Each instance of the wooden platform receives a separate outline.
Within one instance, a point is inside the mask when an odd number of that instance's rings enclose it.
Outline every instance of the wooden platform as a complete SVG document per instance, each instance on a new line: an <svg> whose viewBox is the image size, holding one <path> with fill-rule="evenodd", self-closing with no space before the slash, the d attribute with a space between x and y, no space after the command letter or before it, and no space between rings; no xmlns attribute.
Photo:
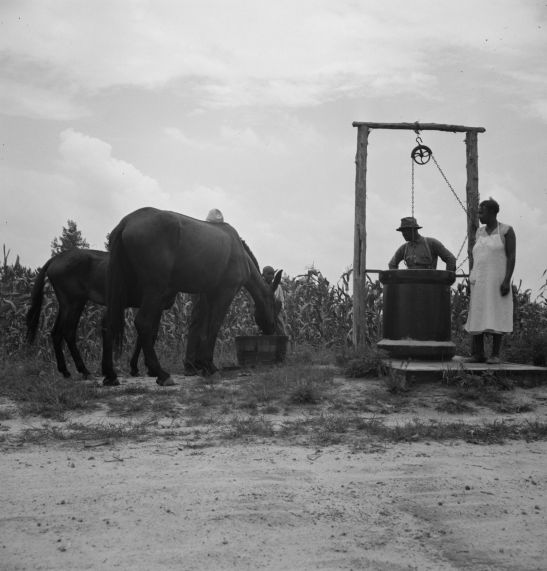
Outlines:
<svg viewBox="0 0 547 571"><path fill-rule="evenodd" d="M409 383L440 381L448 375L456 375L460 372L480 375L485 372L491 372L511 380L518 385L535 385L547 383L547 367L542 367L504 362L499 364L473 363L466 362L464 357L456 356L449 361L439 361L387 359L383 363L392 371L403 375Z"/></svg>

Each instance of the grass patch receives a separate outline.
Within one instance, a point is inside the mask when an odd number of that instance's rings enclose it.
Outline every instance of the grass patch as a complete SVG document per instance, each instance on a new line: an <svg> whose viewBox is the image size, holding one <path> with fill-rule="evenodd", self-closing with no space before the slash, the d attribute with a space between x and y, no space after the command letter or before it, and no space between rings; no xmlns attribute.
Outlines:
<svg viewBox="0 0 547 571"><path fill-rule="evenodd" d="M46 424L40 427L34 427L26 429L19 434L16 440L20 444L38 444L50 441L71 441L94 440L105 440L112 441L124 439L151 438L153 434L150 429L158 424L155 419L147 419L139 422L131 421L124 423L112 423L86 424L73 422L64 424L60 426Z"/></svg>
<svg viewBox="0 0 547 571"><path fill-rule="evenodd" d="M536 408L532 403L523 401L511 402L507 400L502 400L501 402L497 403L492 406L493 410L499 413L506 414L518 414L522 413L531 412Z"/></svg>
<svg viewBox="0 0 547 571"><path fill-rule="evenodd" d="M38 415L47 418L62 420L69 411L95 410L99 407L98 400L103 394L100 388L88 382L75 381L70 379L59 378L58 374L52 369L43 371L43 364L36 359L14 365L9 370L5 368L0 372L0 395L7 397L17 405L22 415Z"/></svg>
<svg viewBox="0 0 547 571"><path fill-rule="evenodd" d="M350 378L382 377L388 374L388 368L383 361L388 357L387 353L373 346L365 348L362 352L353 351L337 357L337 361L339 365L343 367L343 373L345 377Z"/></svg>
<svg viewBox="0 0 547 571"><path fill-rule="evenodd" d="M515 385L513 381L504 372L498 371L488 370L475 373L466 370L461 366L455 369L450 369L443 371L442 378L442 382L447 385L463 389L491 389L508 391L514 389Z"/></svg>
<svg viewBox="0 0 547 571"><path fill-rule="evenodd" d="M435 410L446 413L451 414L471 414L476 412L476 408L473 406L459 400L447 399L435 407Z"/></svg>
<svg viewBox="0 0 547 571"><path fill-rule="evenodd" d="M247 436L272 437L275 433L272 422L262 417L250 417L242 418L234 415L225 430L225 438L232 439L236 439Z"/></svg>
<svg viewBox="0 0 547 571"><path fill-rule="evenodd" d="M108 404L109 413L113 415L126 416L142 415L151 413L168 417L173 417L180 416L181 410L180 404L175 400L173 392L167 394L156 392L151 392L147 391L147 393L129 397L118 397L109 401Z"/></svg>
<svg viewBox="0 0 547 571"><path fill-rule="evenodd" d="M532 411L536 405L533 396L521 398L508 378L489 374L477 375L458 369L446 372L442 385L438 385L433 392L418 390L389 375L359 383L335 377L337 367L293 362L275 366L233 371L226 377L221 375L188 379L178 391L163 391L145 383L123 385L114 390L95 384L62 379L54 370L43 370L31 361L27 365L16 367L12 376L0 371L0 395L6 397L9 406L0 412L0 420L23 414L63 421L62 426L55 422L21 432L23 442L58 440L145 438L148 430L150 436L165 438L204 430L211 439L282 439L317 446L337 444L376 446L399 442L459 440L480 443L495 443L510 439L545 439L545 424L503 422L471 425L461 422L442 422L417 419L397 425L393 424L394 415L401 412L413 414L435 406L437 411L449 414L479 413L482 406L502 415ZM69 411L92 411L100 407L109 415L121 417L119 423L79 424L67 421ZM8 434L1 437L5 441L14 439Z"/></svg>
<svg viewBox="0 0 547 571"><path fill-rule="evenodd" d="M547 438L547 424L539 421L514 424L502 421L495 421L478 425L471 425L463 422L451 423L426 422L416 419L408 423L392 426L387 426L375 419L361 421L358 427L360 431L389 442L443 441L458 440L479 444L499 444L509 440L542 440Z"/></svg>
<svg viewBox="0 0 547 571"><path fill-rule="evenodd" d="M314 444L322 446L336 444L340 443L343 439L343 435L347 433L353 423L353 419L347 415L331 414L323 414L313 422L312 441Z"/></svg>
<svg viewBox="0 0 547 571"><path fill-rule="evenodd" d="M301 364L297 365L289 365L271 368L263 371L258 371L249 378L247 378L239 383L241 403L247 403L247 408L250 403L263 404L301 404L316 404L322 401L333 383L334 371L331 367L314 367Z"/></svg>
<svg viewBox="0 0 547 571"><path fill-rule="evenodd" d="M0 409L0 421L7 420L11 419L17 416L17 412L11 408L9 409Z"/></svg>

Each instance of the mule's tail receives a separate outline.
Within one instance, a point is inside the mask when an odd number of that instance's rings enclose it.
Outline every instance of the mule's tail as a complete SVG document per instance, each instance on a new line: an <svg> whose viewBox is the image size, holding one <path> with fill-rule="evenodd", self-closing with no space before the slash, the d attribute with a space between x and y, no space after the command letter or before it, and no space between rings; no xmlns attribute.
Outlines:
<svg viewBox="0 0 547 571"><path fill-rule="evenodd" d="M39 323L41 309L43 301L45 280L47 276L47 272L50 265L54 258L50 258L41 269L37 275L31 292L31 305L26 315L26 322L27 328L26 335L26 339L28 343L34 342Z"/></svg>
<svg viewBox="0 0 547 571"><path fill-rule="evenodd" d="M126 276L127 260L121 234L125 225L123 219L109 236L109 247L110 255L107 274L107 321L112 337L113 345L117 353L121 352L123 340L125 321L125 309L127 305L127 281Z"/></svg>

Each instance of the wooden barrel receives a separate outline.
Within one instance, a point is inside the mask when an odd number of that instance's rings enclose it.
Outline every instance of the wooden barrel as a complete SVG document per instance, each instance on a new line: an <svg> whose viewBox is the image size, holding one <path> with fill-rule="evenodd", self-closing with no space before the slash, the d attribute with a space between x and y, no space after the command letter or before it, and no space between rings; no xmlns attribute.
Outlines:
<svg viewBox="0 0 547 571"><path fill-rule="evenodd" d="M383 286L383 339L378 343L378 347L387 351L390 357L447 360L455 355L455 346L451 339L451 300L450 287L455 279L455 273L444 270L412 269L401 270L380 271L379 278Z"/></svg>

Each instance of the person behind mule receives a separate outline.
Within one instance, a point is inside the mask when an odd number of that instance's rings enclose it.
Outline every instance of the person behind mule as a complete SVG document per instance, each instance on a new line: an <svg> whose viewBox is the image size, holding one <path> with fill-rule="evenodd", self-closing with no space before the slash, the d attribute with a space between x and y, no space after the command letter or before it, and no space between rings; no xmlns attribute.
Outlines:
<svg viewBox="0 0 547 571"><path fill-rule="evenodd" d="M285 309L285 295L281 284L279 284L274 292L277 313L276 330L276 335L284 335L288 336L288 331L286 314ZM262 271L263 278L267 284L272 285L276 272L272 266L265 266Z"/></svg>
<svg viewBox="0 0 547 571"><path fill-rule="evenodd" d="M478 214L482 225L477 229L475 244L472 251L473 265L469 278L471 289L469 310L465 330L472 335L472 351L471 362L486 362L492 364L500 363L500 353L503 335L513 331L513 298L511 292L511 281L516 259L516 236L512 227L497 220L499 205L493 198L480 202ZM492 355L486 360L484 346L485 334L492 334Z"/></svg>
<svg viewBox="0 0 547 571"><path fill-rule="evenodd" d="M424 237L417 231L422 228L414 217L405 217L401 219L401 224L397 231L401 232L406 242L398 248L388 265L389 269L397 269L401 261L403 260L408 269L436 269L438 258L440 258L446 263L446 270L451 271L456 271L456 257L438 240L431 237Z"/></svg>

